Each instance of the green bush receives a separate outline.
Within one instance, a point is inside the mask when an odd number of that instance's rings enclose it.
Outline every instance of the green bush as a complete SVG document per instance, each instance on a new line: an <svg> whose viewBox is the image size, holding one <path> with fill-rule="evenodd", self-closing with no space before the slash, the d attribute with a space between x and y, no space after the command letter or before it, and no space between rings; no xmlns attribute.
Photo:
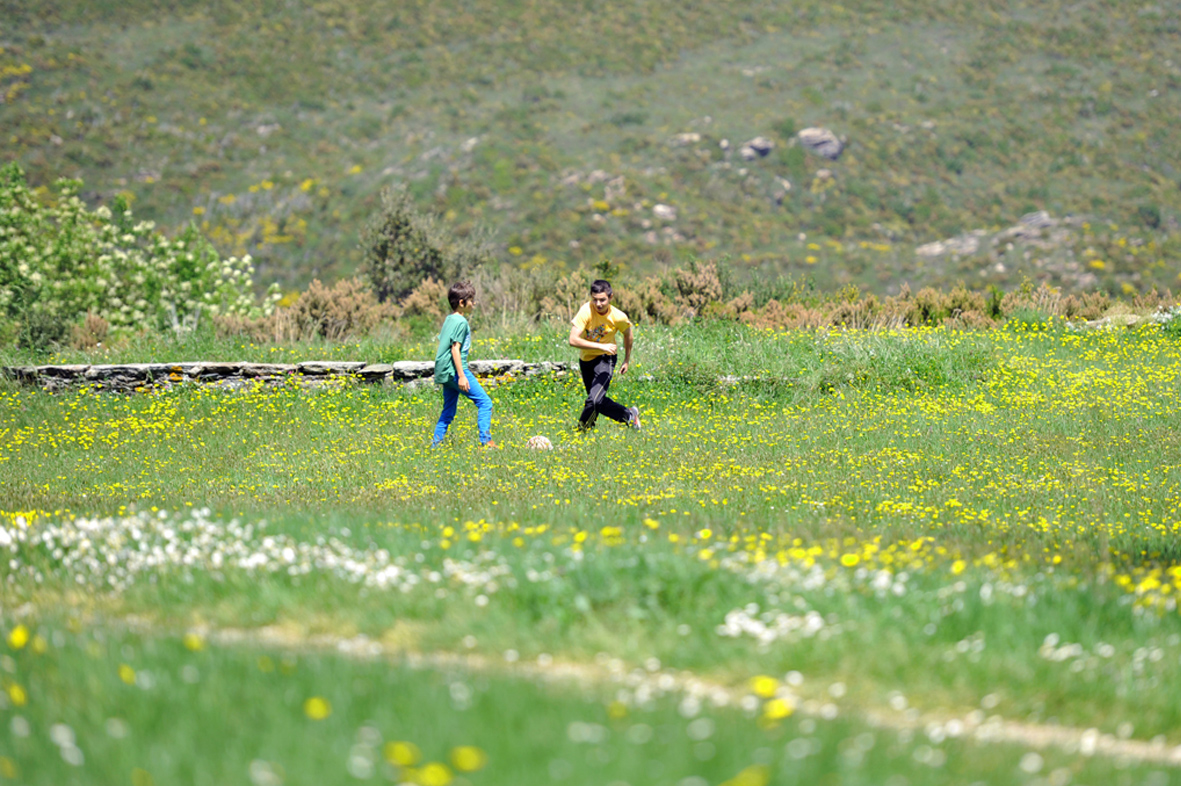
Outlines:
<svg viewBox="0 0 1181 786"><path fill-rule="evenodd" d="M364 272L380 302L399 301L406 297L424 280L430 278L444 282L450 282L470 273L492 259L492 254L482 235L456 238L432 216L419 212L405 186L386 188L382 193L381 210L366 223L361 236Z"/></svg>
<svg viewBox="0 0 1181 786"><path fill-rule="evenodd" d="M115 326L147 330L195 324L202 310L210 314L259 315L272 309L274 297L260 300L252 292L253 265L250 257L223 259L192 225L172 240L155 231L154 222L136 222L125 202L117 199L113 210L104 206L90 212L77 195L82 181L59 179L56 196L43 203L28 187L24 173L16 163L0 167L0 320L19 323L19 341L29 347L45 347L63 340L73 323L89 312Z"/></svg>

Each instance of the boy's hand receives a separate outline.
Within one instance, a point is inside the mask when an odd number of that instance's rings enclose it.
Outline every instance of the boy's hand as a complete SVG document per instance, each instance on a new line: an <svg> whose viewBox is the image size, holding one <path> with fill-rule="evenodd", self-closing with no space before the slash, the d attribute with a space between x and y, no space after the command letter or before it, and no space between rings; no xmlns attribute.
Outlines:
<svg viewBox="0 0 1181 786"><path fill-rule="evenodd" d="M461 391L466 392L464 393L470 392L470 384L465 375L461 374L457 376L457 385Z"/></svg>
<svg viewBox="0 0 1181 786"><path fill-rule="evenodd" d="M613 343L603 343L598 345L601 350L605 353L609 355L617 355L617 345Z"/></svg>
<svg viewBox="0 0 1181 786"><path fill-rule="evenodd" d="M629 361L625 360L619 369L618 374L622 375L627 373L629 366Z"/></svg>

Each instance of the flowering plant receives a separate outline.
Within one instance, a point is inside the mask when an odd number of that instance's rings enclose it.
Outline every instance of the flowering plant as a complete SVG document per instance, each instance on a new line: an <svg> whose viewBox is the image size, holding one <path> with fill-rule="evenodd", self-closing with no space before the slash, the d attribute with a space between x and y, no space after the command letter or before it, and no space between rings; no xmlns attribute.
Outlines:
<svg viewBox="0 0 1181 786"><path fill-rule="evenodd" d="M203 310L210 315L260 316L271 312L278 297L276 284L266 298L257 298L252 291L253 262L249 256L221 259L211 244L191 225L171 240L158 232L153 221L135 221L125 199L116 198L111 209L104 205L91 212L78 196L82 181L65 179L57 181L57 196L44 200L26 184L25 174L16 163L0 167L0 322L56 321L64 326L91 312L114 326L147 330L195 324Z"/></svg>

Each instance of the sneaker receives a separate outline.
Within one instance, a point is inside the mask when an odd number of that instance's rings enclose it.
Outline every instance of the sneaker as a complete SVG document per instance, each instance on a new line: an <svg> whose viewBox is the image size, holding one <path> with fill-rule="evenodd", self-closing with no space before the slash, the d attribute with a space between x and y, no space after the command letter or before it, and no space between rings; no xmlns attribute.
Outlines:
<svg viewBox="0 0 1181 786"><path fill-rule="evenodd" d="M626 409L629 415L627 426L639 431L642 427L640 415L638 408L633 406Z"/></svg>
<svg viewBox="0 0 1181 786"><path fill-rule="evenodd" d="M481 444L481 447L485 448L494 449L498 449L501 447L494 441L489 439L489 441Z"/></svg>

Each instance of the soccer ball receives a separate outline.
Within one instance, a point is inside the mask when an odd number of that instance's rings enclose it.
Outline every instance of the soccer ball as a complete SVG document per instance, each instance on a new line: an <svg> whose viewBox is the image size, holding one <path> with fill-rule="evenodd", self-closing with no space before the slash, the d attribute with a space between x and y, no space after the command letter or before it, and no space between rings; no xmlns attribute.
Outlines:
<svg viewBox="0 0 1181 786"><path fill-rule="evenodd" d="M526 444L530 449L541 450L548 450L553 448L553 445L549 439L544 436L539 435L531 437Z"/></svg>

